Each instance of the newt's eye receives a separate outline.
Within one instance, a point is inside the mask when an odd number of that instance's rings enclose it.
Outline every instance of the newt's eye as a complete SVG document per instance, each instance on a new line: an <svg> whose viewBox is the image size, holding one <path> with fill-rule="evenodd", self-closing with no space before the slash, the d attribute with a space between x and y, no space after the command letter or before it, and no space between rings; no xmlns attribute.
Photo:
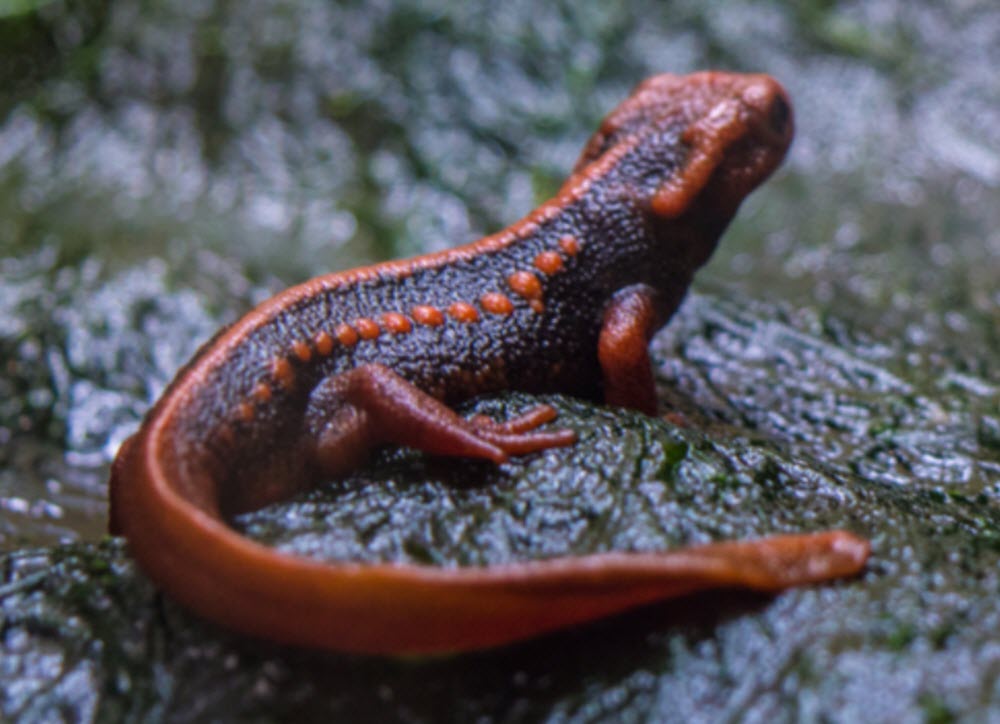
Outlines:
<svg viewBox="0 0 1000 724"><path fill-rule="evenodd" d="M787 133L787 128L790 117L790 109L788 104L781 94L777 94L774 98L771 104L768 118L768 122L773 132L779 136L783 136Z"/></svg>

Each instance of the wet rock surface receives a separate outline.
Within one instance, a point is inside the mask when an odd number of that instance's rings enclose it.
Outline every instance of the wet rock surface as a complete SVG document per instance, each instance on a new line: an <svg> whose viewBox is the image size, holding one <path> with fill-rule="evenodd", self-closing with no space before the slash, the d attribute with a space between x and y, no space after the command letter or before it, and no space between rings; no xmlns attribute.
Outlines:
<svg viewBox="0 0 1000 724"><path fill-rule="evenodd" d="M1000 553L1000 204L1000 86L996 81L1000 13L991 5L880 2L858 4L632 3L615 6L376 4L45 3L0 17L0 242L0 546L3 550L0 717L43 722L62 712L81 719L322 718L397 720L806 719L947 721L960 716L987 719L1000 712L997 557ZM665 421L558 399L562 421L577 428L587 444L491 468L386 450L367 471L237 521L249 534L318 558L466 565L607 549L655 550L700 541L838 526L873 538L874 558L862 579L768 598L723 594L688 599L502 651L426 661L369 660L284 650L230 636L193 619L156 594L116 541L104 541L106 465L177 368L210 333L277 289L323 271L468 241L516 219L555 189L599 117L648 73L711 67L770 71L787 86L796 105L798 137L784 172L751 198L686 304L653 345ZM478 403L498 415L530 403L513 396Z"/></svg>

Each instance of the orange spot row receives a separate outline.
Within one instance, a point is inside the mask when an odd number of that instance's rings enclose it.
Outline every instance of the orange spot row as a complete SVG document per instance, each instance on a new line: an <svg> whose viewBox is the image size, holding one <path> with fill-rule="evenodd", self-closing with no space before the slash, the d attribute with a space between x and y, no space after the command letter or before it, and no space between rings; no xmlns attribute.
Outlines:
<svg viewBox="0 0 1000 724"><path fill-rule="evenodd" d="M514 272L508 276L507 281L511 289L518 295L527 300L540 299L542 295L542 288L541 283L537 276L531 272L521 270Z"/></svg>
<svg viewBox="0 0 1000 724"><path fill-rule="evenodd" d="M409 319L405 316L396 312L389 312L382 315L381 320L384 327L390 332L394 334L404 334L411 331L412 325Z"/></svg>
<svg viewBox="0 0 1000 724"><path fill-rule="evenodd" d="M302 340L296 340L291 347L294 354L301 362L306 363L311 359L312 351L308 343Z"/></svg>
<svg viewBox="0 0 1000 724"><path fill-rule="evenodd" d="M357 343L359 336L357 331L351 326L345 323L343 323L338 325L334 331L334 333L337 339L342 345L350 347Z"/></svg>
<svg viewBox="0 0 1000 724"><path fill-rule="evenodd" d="M373 319L362 317L354 320L351 324L341 323L330 333L322 331L315 335L311 345L302 339L292 342L291 354L302 363L310 362L314 352L323 358L332 353L336 341L346 347L352 347L360 340L372 340L380 336L382 329L394 334L406 334L413 330L410 318L398 312L387 312L380 316L381 325ZM532 309L539 313L544 311L542 283L531 271L518 270L507 276L507 282L512 291L529 302ZM508 296L499 292L487 292L480 297L479 303L483 310L491 314L506 315L513 313L514 305ZM287 357L278 357L272 364L272 377L276 384L286 389L291 389L295 382L295 371ZM557 251L542 251L533 260L534 267L543 274L551 275L563 270L564 258ZM411 309L412 320L421 325L434 327L444 323L444 315L440 309L427 305L417 305ZM479 311L471 304L459 301L451 304L446 311L448 316L461 323L473 323L480 319ZM267 382L260 382L251 393L254 402L261 404L268 402L273 397L273 389ZM571 257L579 253L580 245L575 237L566 235L558 241L561 251ZM253 418L254 408L250 402L242 402L237 409L237 418L248 422Z"/></svg>
<svg viewBox="0 0 1000 724"><path fill-rule="evenodd" d="M245 422L248 422L252 420L255 412L254 405L249 402L244 401L237 407L237 415L239 419Z"/></svg>
<svg viewBox="0 0 1000 724"><path fill-rule="evenodd" d="M289 389L293 386L295 379L295 372L289 360L285 357L279 357L274 360L272 367L272 376L277 383L284 388Z"/></svg>
<svg viewBox="0 0 1000 724"><path fill-rule="evenodd" d="M580 245L578 240L574 237L570 235L567 235L560 238L559 243L560 248L569 256L576 256L580 250Z"/></svg>
<svg viewBox="0 0 1000 724"><path fill-rule="evenodd" d="M440 326L444 321L443 313L438 309L434 307L423 305L418 305L411 310L411 314L414 320L420 324L427 326Z"/></svg>
<svg viewBox="0 0 1000 724"><path fill-rule="evenodd" d="M327 331L321 331L314 337L314 343L317 353L321 356L327 356L332 352L334 344L334 339Z"/></svg>
<svg viewBox="0 0 1000 724"><path fill-rule="evenodd" d="M260 382L255 387L252 395L255 400L260 403L266 403L271 399L272 395L271 387L266 382Z"/></svg>
<svg viewBox="0 0 1000 724"><path fill-rule="evenodd" d="M359 318L354 321L352 325L357 331L362 340L371 340L377 338L380 334L381 330L378 324L374 321L368 318Z"/></svg>
<svg viewBox="0 0 1000 724"><path fill-rule="evenodd" d="M501 293L495 292L490 292L482 295L480 299L480 304L484 310L493 314L508 315L514 310L513 304L509 297Z"/></svg>
<svg viewBox="0 0 1000 724"><path fill-rule="evenodd" d="M479 313L477 309L469 303L463 302L455 302L448 307L448 315L457 321L464 323L471 323L479 320Z"/></svg>
<svg viewBox="0 0 1000 724"><path fill-rule="evenodd" d="M535 267L544 274L551 275L559 272L563 266L563 261L562 257L558 252L552 251L545 251L540 253L535 257L534 262Z"/></svg>
<svg viewBox="0 0 1000 724"><path fill-rule="evenodd" d="M519 270L510 274L507 278L507 283L511 290L527 301L532 310L539 314L544 311L542 283L535 273L524 270ZM562 255L554 250L547 250L538 253L533 260L534 267L540 272L546 275L553 275L559 273L564 267L565 261ZM569 257L576 256L580 250L580 243L573 235L563 235L558 242L560 248L565 255Z"/></svg>

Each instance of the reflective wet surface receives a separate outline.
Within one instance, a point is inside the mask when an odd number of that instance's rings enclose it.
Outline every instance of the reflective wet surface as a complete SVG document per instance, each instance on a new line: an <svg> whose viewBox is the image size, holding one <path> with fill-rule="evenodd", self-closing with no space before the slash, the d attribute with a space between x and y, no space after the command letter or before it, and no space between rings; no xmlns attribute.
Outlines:
<svg viewBox="0 0 1000 724"><path fill-rule="evenodd" d="M501 480L466 489L429 478L425 485L398 487L397 468L422 464L389 453L381 473L347 481L241 522L253 534L323 557L376 557L459 564L618 546L667 544L829 524L845 525L874 538L877 558L861 583L778 598L755 615L743 608L675 629L610 629L623 649L585 632L577 650L602 652L603 669L557 674L543 687L539 651L476 660L484 673L471 682L463 664L394 669L369 702L299 710L285 700L272 711L409 712L418 720L436 712L413 678L464 694L469 716L588 719L655 712L791 714L807 721L836 710L885 720L996 712L996 512L1000 488L1000 93L1000 9L989 2L859 3L692 2L607 4L289 3L278 2L30 3L0 13L0 546L10 552L8 578L53 566L51 550L29 555L27 547L100 540L106 527L106 466L176 370L217 328L283 287L322 272L466 242L514 221L556 190L599 118L649 73L715 67L772 73L786 86L796 107L797 138L785 168L747 203L687 303L654 345L662 402L686 420L689 451L701 434L729 463L687 460L685 470L704 486L685 492L658 479L630 493L586 475L560 485L557 471L579 464L567 458L511 489ZM253 658L238 682L300 680L299 701L323 701L329 687L285 656ZM101 550L130 587L147 596L120 550ZM137 661L172 661L175 686L190 683L190 663L148 652ZM771 488L788 513L744 508ZM65 580L93 570L70 555ZM868 695L880 686L898 707ZM43 647L28 636L25 650L39 656Z"/></svg>

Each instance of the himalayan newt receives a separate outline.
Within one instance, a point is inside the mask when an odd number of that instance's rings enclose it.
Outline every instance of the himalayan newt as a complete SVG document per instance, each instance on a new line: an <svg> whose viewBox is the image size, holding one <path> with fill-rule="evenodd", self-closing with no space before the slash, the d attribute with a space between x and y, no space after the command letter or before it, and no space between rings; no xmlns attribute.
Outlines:
<svg viewBox="0 0 1000 724"><path fill-rule="evenodd" d="M111 475L111 530L124 535L138 564L168 594L202 616L237 631L280 642L354 652L398 654L456 651L500 645L704 588L741 587L769 591L856 574L869 556L869 543L842 530L716 543L659 553L603 553L480 567L441 568L406 564L327 563L283 553L241 536L226 524L227 517L271 503L359 465L375 445L399 443L434 455L474 457L494 461L575 442L574 432L544 427L556 414L544 404L506 422L455 414L453 405L472 396L505 390L560 391L656 414L656 397L647 343L678 307L696 270L706 262L744 197L779 166L793 135L792 110L783 88L769 76L705 72L686 76L659 75L645 81L605 119L557 195L508 229L453 250L321 276L291 288L265 302L206 344L179 374L118 454Z"/></svg>

